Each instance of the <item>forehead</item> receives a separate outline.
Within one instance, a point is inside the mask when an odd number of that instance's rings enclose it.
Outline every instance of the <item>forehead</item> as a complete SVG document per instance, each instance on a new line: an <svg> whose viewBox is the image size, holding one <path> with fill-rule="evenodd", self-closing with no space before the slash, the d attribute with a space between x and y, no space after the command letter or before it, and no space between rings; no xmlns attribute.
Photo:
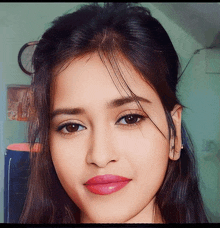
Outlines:
<svg viewBox="0 0 220 228"><path fill-rule="evenodd" d="M103 102L108 100L125 96L129 96L133 93L138 96L143 96L153 102L160 103L160 100L158 96L152 88L125 58L119 55L116 61L108 61L105 57L102 61L97 53L92 53L94 54L87 55L81 58L76 59L69 63L55 78L52 85L51 96L53 103L62 103L63 105L67 105L71 98L71 103L75 103L76 105L93 102ZM68 96L69 98L65 101Z"/></svg>

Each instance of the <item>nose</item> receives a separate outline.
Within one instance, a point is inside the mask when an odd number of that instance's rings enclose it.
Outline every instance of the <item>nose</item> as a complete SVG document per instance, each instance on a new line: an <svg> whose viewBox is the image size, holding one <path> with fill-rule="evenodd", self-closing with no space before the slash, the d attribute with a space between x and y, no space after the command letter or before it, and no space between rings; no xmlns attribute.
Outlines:
<svg viewBox="0 0 220 228"><path fill-rule="evenodd" d="M101 130L97 130L92 132L92 137L90 137L90 144L86 159L86 160L88 164L92 164L100 168L102 168L106 167L109 163L118 161L118 154L115 147L113 137L111 137L111 134L109 130L105 129L102 128Z"/></svg>

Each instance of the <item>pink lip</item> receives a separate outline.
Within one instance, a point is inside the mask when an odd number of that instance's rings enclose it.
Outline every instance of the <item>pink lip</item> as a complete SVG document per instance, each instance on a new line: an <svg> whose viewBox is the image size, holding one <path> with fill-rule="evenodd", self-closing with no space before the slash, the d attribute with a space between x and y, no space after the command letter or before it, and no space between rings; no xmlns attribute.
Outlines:
<svg viewBox="0 0 220 228"><path fill-rule="evenodd" d="M110 194L120 190L121 189L127 185L127 184L132 180L124 177L108 174L106 175L102 175L94 177L88 180L85 184L85 185L89 191L95 194L104 195Z"/></svg>

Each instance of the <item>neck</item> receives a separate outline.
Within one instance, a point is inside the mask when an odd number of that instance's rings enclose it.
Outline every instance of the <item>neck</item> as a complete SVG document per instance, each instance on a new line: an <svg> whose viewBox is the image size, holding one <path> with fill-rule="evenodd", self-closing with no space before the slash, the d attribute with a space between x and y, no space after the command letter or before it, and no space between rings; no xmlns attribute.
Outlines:
<svg viewBox="0 0 220 228"><path fill-rule="evenodd" d="M159 205L154 205L154 207L153 220L152 218L153 223L164 223L160 210L158 206Z"/></svg>

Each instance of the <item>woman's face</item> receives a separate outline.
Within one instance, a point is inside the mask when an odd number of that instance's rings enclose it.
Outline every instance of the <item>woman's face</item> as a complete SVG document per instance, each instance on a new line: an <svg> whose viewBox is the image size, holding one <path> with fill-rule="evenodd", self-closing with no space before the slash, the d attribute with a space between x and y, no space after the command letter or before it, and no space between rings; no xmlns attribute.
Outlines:
<svg viewBox="0 0 220 228"><path fill-rule="evenodd" d="M81 222L100 223L153 222L153 208L155 196L163 181L166 172L169 156L171 159L170 144L168 138L168 127L165 114L160 99L153 89L145 82L126 60L120 63L120 68L129 87L139 98L140 103L147 115L139 108L137 104L128 97L128 90L122 88L114 75L113 82L108 71L96 53L74 61L55 78L52 88L51 99L52 103L51 110L52 114L50 134L50 148L54 165L60 181L65 190L81 211ZM181 118L181 112L177 111L174 115L177 121ZM110 70L111 76L115 73Z"/></svg>

